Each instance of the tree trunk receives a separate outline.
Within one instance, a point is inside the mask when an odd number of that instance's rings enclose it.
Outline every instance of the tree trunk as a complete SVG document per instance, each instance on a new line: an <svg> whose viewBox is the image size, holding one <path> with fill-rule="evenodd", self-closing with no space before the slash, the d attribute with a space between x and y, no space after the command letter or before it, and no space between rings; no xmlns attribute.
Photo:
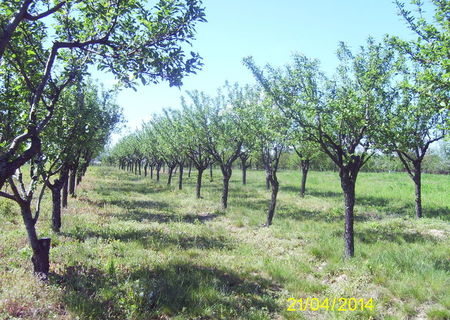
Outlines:
<svg viewBox="0 0 450 320"><path fill-rule="evenodd" d="M414 175L413 180L415 184L415 207L416 217L418 218L422 218L423 214L422 213L421 190L421 164L420 162L416 162L415 164L414 162Z"/></svg>
<svg viewBox="0 0 450 320"><path fill-rule="evenodd" d="M38 239L35 227L35 223L33 220L31 210L31 202L24 202L20 203L22 216L26 229L30 245L32 248L33 254L31 259L33 263L34 268L34 272L38 275L46 279L49 271L49 258L50 244L51 238L46 238Z"/></svg>
<svg viewBox="0 0 450 320"><path fill-rule="evenodd" d="M68 193L69 175L67 175L64 180L64 183L62 193L62 206L63 208L67 208Z"/></svg>
<svg viewBox="0 0 450 320"><path fill-rule="evenodd" d="M344 195L345 217L345 229L344 233L345 249L344 253L346 258L350 258L354 256L354 232L353 228L354 224L354 215L355 193L355 180L350 178L350 174L347 170L341 169L340 172L341 181L341 185Z"/></svg>
<svg viewBox="0 0 450 320"><path fill-rule="evenodd" d="M267 173L266 171L266 189L269 190L270 190L270 179L268 174Z"/></svg>
<svg viewBox="0 0 450 320"><path fill-rule="evenodd" d="M209 167L210 171L210 182L213 182L213 166L211 163Z"/></svg>
<svg viewBox="0 0 450 320"><path fill-rule="evenodd" d="M52 196L52 227L53 231L58 232L60 232L61 224L61 187L57 185L55 185L55 186L51 188Z"/></svg>
<svg viewBox="0 0 450 320"><path fill-rule="evenodd" d="M227 208L227 204L229 188L229 181L231 177L232 173L232 169L230 165L230 167L222 165L221 167L223 176L223 184L222 199L221 197L222 203L222 208L225 209Z"/></svg>
<svg viewBox="0 0 450 320"><path fill-rule="evenodd" d="M141 175L141 161L138 161L138 167L139 175Z"/></svg>
<svg viewBox="0 0 450 320"><path fill-rule="evenodd" d="M228 176L224 176L223 179L223 184L222 201L222 208L225 209L227 208L227 204L229 188L229 183L230 177Z"/></svg>
<svg viewBox="0 0 450 320"><path fill-rule="evenodd" d="M200 199L201 197L201 193L202 177L204 169L198 169L197 181L196 190L196 195L197 199Z"/></svg>
<svg viewBox="0 0 450 320"><path fill-rule="evenodd" d="M188 178L192 177L191 176L192 163L190 161L189 163Z"/></svg>
<svg viewBox="0 0 450 320"><path fill-rule="evenodd" d="M69 194L73 197L75 197L75 188L76 186L75 181L76 177L77 169L75 166L71 171L69 181Z"/></svg>
<svg viewBox="0 0 450 320"><path fill-rule="evenodd" d="M150 166L150 177L153 181L153 173L154 167L152 166Z"/></svg>
<svg viewBox="0 0 450 320"><path fill-rule="evenodd" d="M45 279L47 279L48 274L50 265L49 262L49 257L51 238L42 238L37 240L36 248L33 248L33 253L32 260L34 268L34 272Z"/></svg>
<svg viewBox="0 0 450 320"><path fill-rule="evenodd" d="M147 177L147 171L148 165L149 164L145 163L144 168L144 177Z"/></svg>
<svg viewBox="0 0 450 320"><path fill-rule="evenodd" d="M169 168L168 166L168 180L167 185L171 185L172 178L174 167L170 166Z"/></svg>
<svg viewBox="0 0 450 320"><path fill-rule="evenodd" d="M308 171L309 170L310 160L301 160L301 164L302 174L301 183L300 196L303 198L306 190L306 183Z"/></svg>
<svg viewBox="0 0 450 320"><path fill-rule="evenodd" d="M279 183L277 179L276 174L271 174L269 177L272 188L271 200L268 211L267 220L265 226L268 227L272 224L272 222L274 215L276 206L277 196L279 188Z"/></svg>
<svg viewBox="0 0 450 320"><path fill-rule="evenodd" d="M247 167L246 162L248 161L241 158L241 163L242 175L242 179L243 185L246 185L247 178L246 180L247 174Z"/></svg>
<svg viewBox="0 0 450 320"><path fill-rule="evenodd" d="M182 190L183 182L183 163L180 163L179 166L179 190Z"/></svg>
<svg viewBox="0 0 450 320"><path fill-rule="evenodd" d="M157 165L156 172L156 181L159 182L160 180L160 174L161 166Z"/></svg>

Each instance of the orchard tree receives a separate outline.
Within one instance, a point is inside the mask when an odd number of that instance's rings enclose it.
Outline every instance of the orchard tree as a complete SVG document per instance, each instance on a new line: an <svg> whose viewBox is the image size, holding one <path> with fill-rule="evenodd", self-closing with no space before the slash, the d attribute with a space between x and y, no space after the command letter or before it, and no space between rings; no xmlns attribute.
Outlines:
<svg viewBox="0 0 450 320"><path fill-rule="evenodd" d="M148 6L144 0L125 1L121 0L103 1L91 0L69 1L55 1L53 6L48 0L1 1L0 30L0 74L13 73L10 78L22 93L14 105L21 109L18 118L8 117L15 129L12 136L0 143L0 189L15 171L40 152L41 143L40 134L51 120L61 92L75 79L76 72L85 72L88 64L95 64L100 70L112 72L120 82L128 86L134 86L138 80L145 83L167 80L171 85L180 86L185 75L195 72L201 66L200 57L192 52L190 57L185 55L184 48L194 37L196 24L205 20L204 10L199 0L160 0L153 6ZM10 85L3 81L4 77L0 83L1 88ZM51 15L52 19L42 19ZM7 136L2 134L2 139Z"/></svg>
<svg viewBox="0 0 450 320"><path fill-rule="evenodd" d="M212 159L206 147L206 135L204 131L199 131L200 127L205 115L204 105L199 102L188 105L184 97L182 97L181 102L182 107L181 126L181 140L186 150L186 155L197 170L196 193L197 200L201 198L201 192L203 172L210 166ZM191 93L194 99L207 99L198 93Z"/></svg>
<svg viewBox="0 0 450 320"><path fill-rule="evenodd" d="M307 139L319 145L323 152L329 156L339 169L339 174L344 195L345 217L345 225L344 236L346 257L354 257L354 213L356 180L360 169L372 155L373 134L379 127L381 116L381 107L393 101L390 85L391 79L396 70L394 54L383 45L369 39L367 45L361 48L358 54L354 55L345 44L341 43L338 50L339 66L334 80L327 80L319 68L319 62L298 54L293 56L293 63L283 69L275 69L269 66L263 71L255 65L251 58L246 58L244 61L259 82L282 110L287 117L293 120L295 125L302 128Z"/></svg>
<svg viewBox="0 0 450 320"><path fill-rule="evenodd" d="M405 169L413 181L415 186L415 212L417 219L423 216L422 208L421 185L422 163L431 144L444 138L448 132L445 128L445 124L449 117L449 111L445 109L440 109L436 107L439 103L439 98L431 96L422 92L424 86L422 85L423 79L419 72L412 72L406 69L405 78L398 86L399 98L396 104L391 105L391 108L385 111L386 120L382 122L382 129L380 139L380 147L387 152L393 152L397 154Z"/></svg>
<svg viewBox="0 0 450 320"><path fill-rule="evenodd" d="M91 88L91 92L86 92L87 103L81 107L76 101L74 91L68 91L62 101L65 105L64 109L60 108L42 135L46 143L42 146L42 152L31 161L30 172L31 181L27 189L21 168L17 170L17 174L9 179L8 184L11 188L12 193L0 192L1 195L17 202L21 209L22 216L33 252L32 260L34 265L34 271L46 277L49 269L50 238L39 239L37 236L36 227L40 212L40 204L46 185L52 190L53 207L52 214L52 229L58 232L61 226L61 189L67 180L69 167L74 160L79 161L82 157L89 164L91 157L98 154L106 143L110 133L114 126L120 118L116 107L112 108L108 105L104 110L96 91ZM34 206L33 197L39 185L41 175L43 177L41 190ZM49 180L58 174L59 176L53 182Z"/></svg>
<svg viewBox="0 0 450 320"><path fill-rule="evenodd" d="M279 108L268 98L262 99L258 91L255 91L251 100L247 98L247 104L246 108L242 108L244 114L243 118L247 119L248 126L248 136L250 140L254 141L253 148L257 154L261 157L271 188L271 198L267 213L267 218L264 226L269 227L272 223L275 212L279 185L277 174L280 158L282 154L287 148L290 142L290 120L284 116Z"/></svg>
<svg viewBox="0 0 450 320"><path fill-rule="evenodd" d="M179 189L182 190L183 174L183 168L186 161L186 149L183 140L182 125L179 112L169 109L164 109L163 111L164 115L158 120L154 126L155 132L157 136L159 149L162 154L162 156L169 168L169 185L171 180L173 171L177 165L179 168Z"/></svg>
<svg viewBox="0 0 450 320"><path fill-rule="evenodd" d="M304 198L306 190L306 181L311 163L312 160L317 157L319 152L319 148L317 144L308 140L304 140L300 139L301 140L296 140L298 144L293 144L293 148L300 160L301 179L300 186L300 197Z"/></svg>
<svg viewBox="0 0 450 320"><path fill-rule="evenodd" d="M247 183L247 171L250 167L251 168L252 163L252 159L250 150L244 150L246 151L242 151L239 157L241 161L242 177L242 181L243 185L246 185Z"/></svg>
<svg viewBox="0 0 450 320"><path fill-rule="evenodd" d="M145 156L151 164L151 178L153 178L153 166L156 170L156 181L159 182L160 180L160 171L164 161L160 151L156 132L153 127L151 121L143 124L142 129L142 142L141 147Z"/></svg>
<svg viewBox="0 0 450 320"><path fill-rule="evenodd" d="M235 160L239 157L244 140L244 128L242 120L236 111L236 109L242 98L242 94L241 90L237 85L232 87L227 84L224 89L228 95L219 90L217 96L213 98L197 91L189 92L189 94L195 107L199 113L199 125L197 133L197 137L205 144L205 148L215 162L220 166L223 178L223 187L221 200L223 209L227 209L228 201L229 183L232 173L232 166Z"/></svg>
<svg viewBox="0 0 450 320"><path fill-rule="evenodd" d="M307 176L309 171L310 165L312 160L318 156L320 148L318 144L312 141L308 140L307 136L302 132L302 128L296 128L295 133L292 134L292 147L300 160L301 180L300 191L300 195L303 199L306 189Z"/></svg>
<svg viewBox="0 0 450 320"><path fill-rule="evenodd" d="M176 140L174 136L175 132L172 127L171 119L164 115L154 115L150 121L156 137L156 141L158 148L159 154L168 168L168 176L167 185L171 185L172 178L173 172L179 162L179 156L178 150L175 146L176 144Z"/></svg>

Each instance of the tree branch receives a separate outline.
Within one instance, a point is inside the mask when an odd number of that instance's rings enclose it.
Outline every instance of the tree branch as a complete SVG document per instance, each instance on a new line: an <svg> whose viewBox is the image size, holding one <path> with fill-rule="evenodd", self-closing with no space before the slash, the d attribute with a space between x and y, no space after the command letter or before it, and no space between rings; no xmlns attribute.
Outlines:
<svg viewBox="0 0 450 320"><path fill-rule="evenodd" d="M3 33L0 38L0 60L1 60L4 54L6 48L10 41L13 34L15 30L18 26L20 22L24 19L24 17L27 13L28 8L34 0L25 0L17 13L14 17L11 23L8 24L4 29Z"/></svg>
<svg viewBox="0 0 450 320"><path fill-rule="evenodd" d="M24 19L32 21L35 21L43 18L54 13L64 6L66 2L67 1L62 1L62 2L58 4L52 8L44 12L34 16L28 13L28 12L24 14Z"/></svg>
<svg viewBox="0 0 450 320"><path fill-rule="evenodd" d="M5 192L1 191L0 192L0 197L3 197L11 200L16 201L16 197Z"/></svg>

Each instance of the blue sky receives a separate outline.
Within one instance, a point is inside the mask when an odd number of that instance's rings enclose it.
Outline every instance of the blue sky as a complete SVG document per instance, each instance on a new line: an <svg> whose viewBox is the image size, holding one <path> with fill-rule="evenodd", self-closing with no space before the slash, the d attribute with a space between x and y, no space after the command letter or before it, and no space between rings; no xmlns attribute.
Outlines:
<svg viewBox="0 0 450 320"><path fill-rule="evenodd" d="M139 86L136 92L130 89L122 90L117 101L123 109L128 129L122 131L120 136L139 127L143 120L148 120L151 114L160 112L165 107L178 108L181 95L187 90L197 89L213 94L226 80L243 84L255 82L251 74L242 64L242 57L252 55L258 65L270 64L280 66L288 62L293 52L301 52L312 58L319 58L326 73L332 74L337 64L335 53L339 41L344 41L354 50L364 43L369 35L380 41L386 33L397 35L403 38L411 38L413 34L397 14L397 9L391 0L281 0L277 1L261 0L203 0L208 22L198 25L196 39L191 50L199 52L203 59L204 65L203 70L186 78L181 89L171 88L166 84ZM96 73L92 75L109 86L113 83L113 78ZM118 141L119 135L114 135L113 142Z"/></svg>

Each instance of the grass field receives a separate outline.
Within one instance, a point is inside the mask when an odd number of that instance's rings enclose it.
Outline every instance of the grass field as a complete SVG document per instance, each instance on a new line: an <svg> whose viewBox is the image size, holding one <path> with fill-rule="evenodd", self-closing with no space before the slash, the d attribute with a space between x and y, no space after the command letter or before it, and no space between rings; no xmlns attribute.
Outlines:
<svg viewBox="0 0 450 320"><path fill-rule="evenodd" d="M424 219L415 220L413 183L405 173L362 173L358 176L355 233L355 259L343 261L343 220L342 197L337 172L310 172L307 195L304 199L298 197L299 173L288 170L279 174L281 189L273 226L262 229L270 194L264 189L264 172L250 171L247 186L240 183L240 170L234 171L230 187L229 209L225 212L220 209L221 178L216 170L213 183L204 175L203 199L195 199L195 175L187 179L183 190L166 186L165 175L160 183L109 167L92 167L63 214L62 233L54 234L50 228L50 202L47 195L38 227L40 235L52 237L51 262L51 275L48 283L42 283L33 277L29 248L21 219L14 204L2 201L0 209L0 319L429 319L450 319L450 175L423 175L423 193ZM365 308L354 311L326 311L325 305L317 311L287 311L289 297L299 299L316 298L320 300L338 298L372 299L374 308Z"/></svg>

